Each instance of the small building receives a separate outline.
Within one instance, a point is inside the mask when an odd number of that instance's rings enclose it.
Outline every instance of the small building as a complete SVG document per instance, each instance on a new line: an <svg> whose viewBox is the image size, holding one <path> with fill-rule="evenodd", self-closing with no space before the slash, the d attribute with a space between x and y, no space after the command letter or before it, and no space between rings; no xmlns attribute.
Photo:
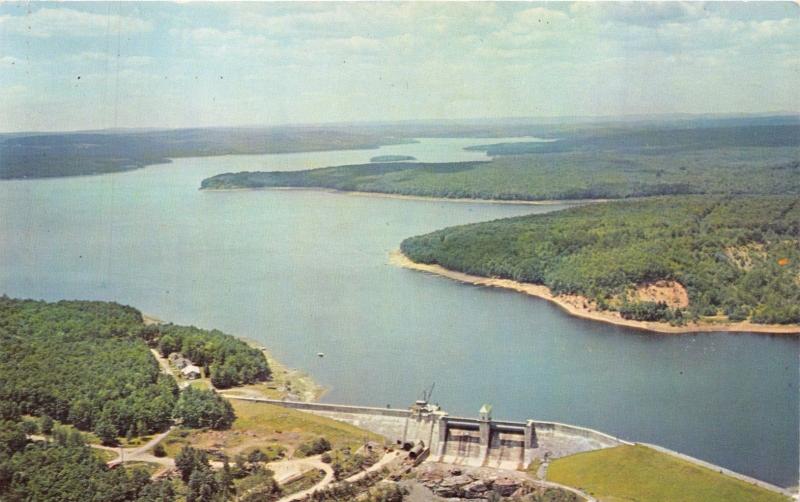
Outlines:
<svg viewBox="0 0 800 502"><path fill-rule="evenodd" d="M200 368L192 364L188 364L181 370L181 374L186 378L191 380L196 379L201 377L201 372Z"/></svg>
<svg viewBox="0 0 800 502"><path fill-rule="evenodd" d="M191 361L183 356L182 354L177 352L172 352L174 353L169 354L168 359L171 365L180 370L184 369L187 366L191 364Z"/></svg>

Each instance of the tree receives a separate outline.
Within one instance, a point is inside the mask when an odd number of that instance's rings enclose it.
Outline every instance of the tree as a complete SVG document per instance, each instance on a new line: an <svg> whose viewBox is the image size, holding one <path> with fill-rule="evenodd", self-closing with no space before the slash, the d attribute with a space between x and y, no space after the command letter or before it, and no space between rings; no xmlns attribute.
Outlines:
<svg viewBox="0 0 800 502"><path fill-rule="evenodd" d="M165 480L160 480L149 484L142 489L136 501L137 502L173 502L175 498L174 490L170 482Z"/></svg>
<svg viewBox="0 0 800 502"><path fill-rule="evenodd" d="M117 429L110 421L105 418L101 418L96 424L94 428L94 432L100 439L103 445L112 446L117 445Z"/></svg>
<svg viewBox="0 0 800 502"><path fill-rule="evenodd" d="M42 434L49 435L53 431L54 421L48 414L43 414L40 419L39 428Z"/></svg>
<svg viewBox="0 0 800 502"><path fill-rule="evenodd" d="M187 486L188 490L186 502L213 502L219 490L219 487L213 471L208 467L202 467L194 470L191 475Z"/></svg>
<svg viewBox="0 0 800 502"><path fill-rule="evenodd" d="M223 500L230 500L234 498L236 493L236 487L235 489L234 479L227 457L219 474L219 478L218 482L220 498Z"/></svg>
<svg viewBox="0 0 800 502"><path fill-rule="evenodd" d="M67 421L72 424L77 428L81 430L89 430L92 426L93 407L89 401L85 399L78 399L71 404Z"/></svg>
<svg viewBox="0 0 800 502"><path fill-rule="evenodd" d="M182 480L187 484L193 472L200 469L209 468L210 466L207 455L204 451L195 449L189 446L184 446L175 458L175 464L181 475Z"/></svg>
<svg viewBox="0 0 800 502"><path fill-rule="evenodd" d="M236 418L230 403L214 391L208 390L196 389L190 386L182 391L174 410L174 417L182 422L183 426L197 428L208 427L219 430L228 428Z"/></svg>

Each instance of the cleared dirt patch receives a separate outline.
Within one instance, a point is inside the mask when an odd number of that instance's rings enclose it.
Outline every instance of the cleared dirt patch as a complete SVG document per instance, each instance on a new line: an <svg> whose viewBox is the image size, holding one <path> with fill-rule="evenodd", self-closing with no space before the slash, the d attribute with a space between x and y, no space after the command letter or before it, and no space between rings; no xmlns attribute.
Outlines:
<svg viewBox="0 0 800 502"><path fill-rule="evenodd" d="M641 284L634 290L634 298L641 302L652 302L656 303L663 302L672 308L686 308L689 304L688 294L684 286L675 281L667 281L663 280L650 283Z"/></svg>

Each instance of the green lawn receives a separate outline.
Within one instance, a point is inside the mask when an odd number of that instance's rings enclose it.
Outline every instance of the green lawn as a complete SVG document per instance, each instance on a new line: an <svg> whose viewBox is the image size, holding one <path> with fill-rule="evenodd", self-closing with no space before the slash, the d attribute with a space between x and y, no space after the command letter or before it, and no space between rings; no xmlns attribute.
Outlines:
<svg viewBox="0 0 800 502"><path fill-rule="evenodd" d="M266 452L280 446L286 448L289 457L296 447L303 442L320 437L326 437L334 448L350 447L354 450L363 444L365 440L382 442L383 438L375 434L342 422L300 411L263 403L257 403L230 399L237 417L230 430L222 431L196 430L173 430L165 441L165 447L169 456L173 456L185 445L191 445L197 448L217 448L232 457L241 452L251 451L256 447Z"/></svg>
<svg viewBox="0 0 800 502"><path fill-rule="evenodd" d="M704 502L714 500L729 502L762 501L787 501L786 497L746 483L711 470L640 445L624 446L578 454L558 459L552 462L547 473L547 480L582 489L602 501L693 502Z"/></svg>

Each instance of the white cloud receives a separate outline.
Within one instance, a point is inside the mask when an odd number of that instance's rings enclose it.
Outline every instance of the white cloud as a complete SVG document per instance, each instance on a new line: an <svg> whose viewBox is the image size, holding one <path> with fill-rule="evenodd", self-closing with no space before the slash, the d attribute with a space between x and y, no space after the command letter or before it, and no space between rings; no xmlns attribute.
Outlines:
<svg viewBox="0 0 800 502"><path fill-rule="evenodd" d="M278 44L262 35L245 33L239 30L227 30L205 27L188 29L173 29L169 31L170 35L178 39L180 44L193 51L197 51L205 55L210 55L216 57L224 57L236 55L254 57L268 55L278 49Z"/></svg>
<svg viewBox="0 0 800 502"><path fill-rule="evenodd" d="M64 8L42 8L24 16L0 15L0 29L6 29L15 33L41 38L48 38L56 36L88 37L106 35L110 33L119 34L127 34L150 31L153 27L150 22L139 18L116 15L105 15L85 12Z"/></svg>
<svg viewBox="0 0 800 502"><path fill-rule="evenodd" d="M5 65L14 65L19 64L20 60L12 56L2 56L4 57L0 57L0 64Z"/></svg>
<svg viewBox="0 0 800 502"><path fill-rule="evenodd" d="M93 51L85 51L70 57L72 61L84 62L117 63L126 67L140 67L152 64L156 59L150 56L129 55L131 56L118 56L108 53Z"/></svg>
<svg viewBox="0 0 800 502"><path fill-rule="evenodd" d="M626 2L576 2L570 5L570 11L574 16L591 18L604 22L612 22L648 26L653 26L667 22L675 22L703 16L705 11L702 2L674 2L628 1Z"/></svg>

